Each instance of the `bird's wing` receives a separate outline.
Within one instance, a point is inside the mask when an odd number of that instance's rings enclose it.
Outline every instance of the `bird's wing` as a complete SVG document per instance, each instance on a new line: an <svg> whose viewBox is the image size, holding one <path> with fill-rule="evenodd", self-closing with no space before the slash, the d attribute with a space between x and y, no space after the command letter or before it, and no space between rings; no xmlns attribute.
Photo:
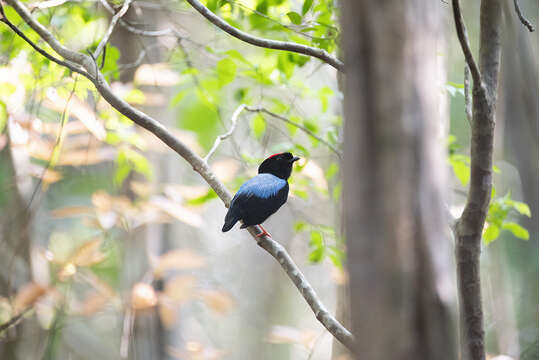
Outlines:
<svg viewBox="0 0 539 360"><path fill-rule="evenodd" d="M242 197L246 198L255 197L263 199L267 199L276 196L282 190L286 187L287 181L270 174L263 173L256 176L244 183L237 192L235 197Z"/></svg>

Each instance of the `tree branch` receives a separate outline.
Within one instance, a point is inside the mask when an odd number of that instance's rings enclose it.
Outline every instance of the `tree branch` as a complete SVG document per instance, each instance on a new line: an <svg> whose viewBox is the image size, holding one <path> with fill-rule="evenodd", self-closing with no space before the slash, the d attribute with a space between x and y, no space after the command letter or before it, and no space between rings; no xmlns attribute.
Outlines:
<svg viewBox="0 0 539 360"><path fill-rule="evenodd" d="M118 22L125 14L128 10L130 5L133 0L125 0L124 3L118 12L114 14L112 18L108 28L103 38L98 45L93 55L94 58L97 59L107 44L112 33L115 27Z"/></svg>
<svg viewBox="0 0 539 360"><path fill-rule="evenodd" d="M32 306L29 306L20 312L4 323L0 325L0 334L4 331L15 325L31 310L32 310Z"/></svg>
<svg viewBox="0 0 539 360"><path fill-rule="evenodd" d="M519 5L518 0L514 0L514 7L518 17L521 22L529 31L529 32L533 32L535 31L535 27L526 19L522 13L522 12Z"/></svg>
<svg viewBox="0 0 539 360"><path fill-rule="evenodd" d="M474 82L474 88L481 86L481 76L479 70L475 61L473 57L469 42L468 36L464 22L461 12L459 0L452 0L452 5L457 34L460 43L465 57L466 62L470 68Z"/></svg>
<svg viewBox="0 0 539 360"><path fill-rule="evenodd" d="M480 258L482 233L490 201L492 185L492 162L498 77L501 46L501 0L482 0L480 12L480 49L479 54L480 66L479 70L473 59L469 46L459 6L458 0L453 0L454 13L457 32L468 65L474 78L471 132L471 169L470 186L464 210L455 227L456 246L455 247L460 309L460 351L462 360L485 360L483 316L480 279Z"/></svg>
<svg viewBox="0 0 539 360"><path fill-rule="evenodd" d="M121 18L119 20L119 24L128 31L134 34L142 36L150 37L173 36L179 39L184 39L177 30L170 28L165 29L161 30L143 30L138 28L131 25L126 21ZM106 0L99 0L102 5L111 15L115 15L114 9L110 6Z"/></svg>
<svg viewBox="0 0 539 360"><path fill-rule="evenodd" d="M241 104L234 112L231 118L232 124L229 130L225 133L217 137L212 147L206 156L203 160L207 162L217 149L221 142L231 136L232 134L235 130L239 116L244 109L246 108L246 104Z"/></svg>
<svg viewBox="0 0 539 360"><path fill-rule="evenodd" d="M151 132L187 161L204 179L213 189L225 204L228 207L232 198L231 194L217 178L207 163L191 149L173 135L169 130L156 120L135 108L114 94L103 76L96 67L92 58L88 55L73 51L64 46L43 26L33 18L26 7L18 0L5 0L23 19L29 26L59 54L67 60L71 61L85 68L90 76L89 78L103 98L114 108L140 126ZM258 244L272 255L279 263L298 289L315 314L317 318L335 338L346 346L351 348L355 340L352 334L327 311L306 279L283 247L270 237L257 238L256 235L263 232L258 226L252 226L247 229Z"/></svg>
<svg viewBox="0 0 539 360"><path fill-rule="evenodd" d="M293 52L315 57L332 66L343 73L344 69L344 65L343 62L325 51L325 50L296 43L272 40L256 37L240 30L232 26L212 12L210 10L197 0L186 0L191 6L212 23L229 34L243 41L259 47Z"/></svg>
<svg viewBox="0 0 539 360"><path fill-rule="evenodd" d="M304 126L278 114L261 107L251 107L247 106L244 110L251 112L259 112L264 113L284 122L289 124L300 129L308 135L322 143L326 146L340 158L342 158L342 153L338 149L322 138L315 134L315 133Z"/></svg>

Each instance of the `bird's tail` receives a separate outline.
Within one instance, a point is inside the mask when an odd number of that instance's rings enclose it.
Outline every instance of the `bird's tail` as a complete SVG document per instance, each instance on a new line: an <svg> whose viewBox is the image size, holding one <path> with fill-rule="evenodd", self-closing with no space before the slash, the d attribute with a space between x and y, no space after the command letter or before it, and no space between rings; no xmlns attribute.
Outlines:
<svg viewBox="0 0 539 360"><path fill-rule="evenodd" d="M229 210L226 215L225 218L225 222L222 228L222 231L225 232L229 231L236 223L239 220L232 211Z"/></svg>

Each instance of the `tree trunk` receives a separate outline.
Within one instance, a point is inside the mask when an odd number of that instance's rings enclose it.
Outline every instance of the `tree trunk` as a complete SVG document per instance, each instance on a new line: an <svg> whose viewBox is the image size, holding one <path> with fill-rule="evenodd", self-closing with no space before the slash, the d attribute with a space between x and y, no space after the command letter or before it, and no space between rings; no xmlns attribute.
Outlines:
<svg viewBox="0 0 539 360"><path fill-rule="evenodd" d="M449 241L443 216L442 186L444 179L442 148L444 141L439 137L441 124L438 107L440 89L436 76L437 41L440 33L439 3L425 1L382 1L344 0L343 18L344 50L346 55L345 116L344 204L353 329L358 341L355 357L363 359L455 359L453 335L447 308L440 298L438 276L433 258L433 248Z"/></svg>

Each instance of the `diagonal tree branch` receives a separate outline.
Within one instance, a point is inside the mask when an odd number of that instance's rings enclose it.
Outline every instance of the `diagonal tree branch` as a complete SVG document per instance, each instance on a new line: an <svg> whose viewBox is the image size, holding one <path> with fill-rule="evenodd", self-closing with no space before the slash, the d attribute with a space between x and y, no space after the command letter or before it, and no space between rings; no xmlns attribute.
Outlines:
<svg viewBox="0 0 539 360"><path fill-rule="evenodd" d="M288 51L303 54L309 56L315 57L332 66L343 73L344 70L344 66L343 62L322 49L308 46L292 42L288 42L272 40L256 37L240 30L232 26L212 12L199 1L197 0L186 0L190 5L208 20L215 25L232 36L255 46L272 49Z"/></svg>
<svg viewBox="0 0 539 360"><path fill-rule="evenodd" d="M73 51L64 46L42 25L33 18L27 8L18 0L5 0L23 19L29 26L59 54L67 60L79 65L86 69L90 79L103 98L114 108L137 124L151 132L187 161L204 179L218 195L224 203L228 207L232 198L231 194L217 178L207 163L191 149L173 135L169 130L156 120L135 108L114 94L103 76L97 68L92 58L88 55ZM328 312L305 277L283 247L271 237L267 236L259 238L255 235L261 234L262 230L257 226L250 226L248 231L262 248L269 252L279 263L314 312L317 318L333 336L347 347L352 348L355 341L353 335ZM26 36L25 40L30 41Z"/></svg>

